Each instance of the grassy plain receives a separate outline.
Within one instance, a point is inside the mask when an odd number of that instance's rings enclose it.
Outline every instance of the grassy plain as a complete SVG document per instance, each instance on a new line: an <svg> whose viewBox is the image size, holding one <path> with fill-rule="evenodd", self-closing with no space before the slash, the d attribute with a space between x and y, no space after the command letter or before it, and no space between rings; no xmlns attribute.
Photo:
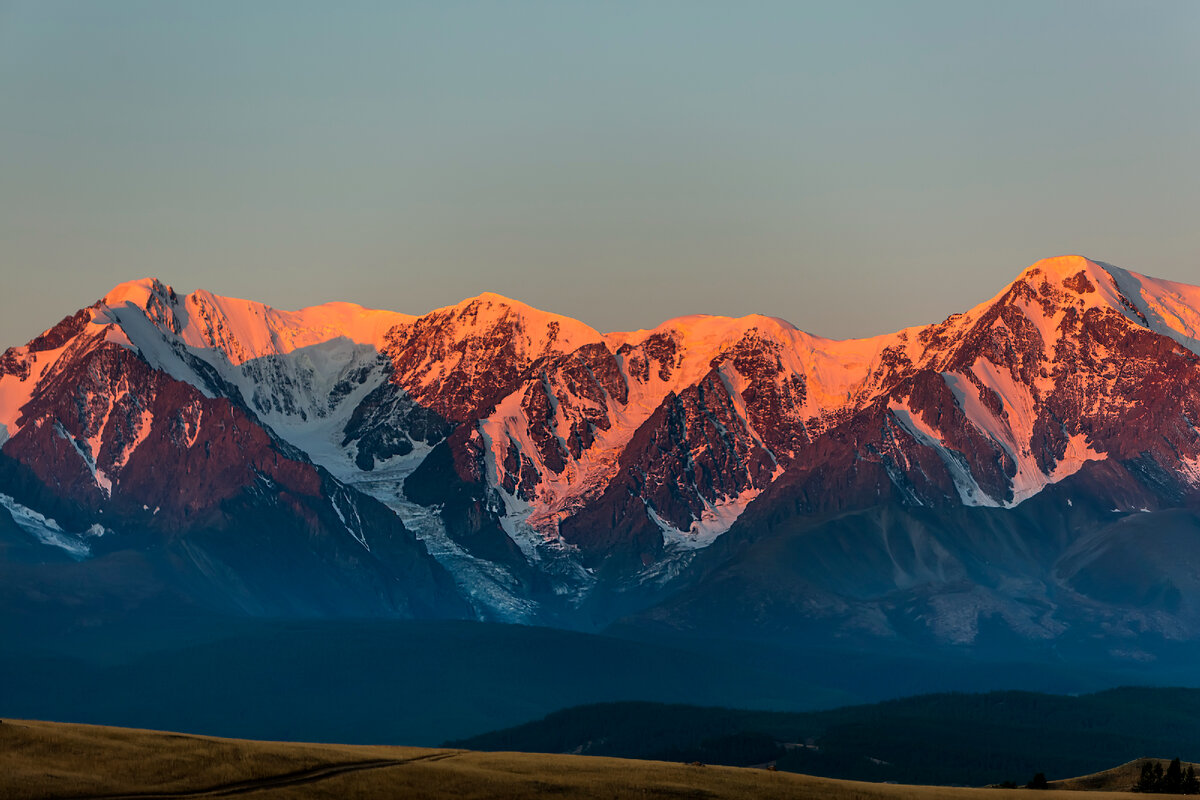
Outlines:
<svg viewBox="0 0 1200 800"><path fill-rule="evenodd" d="M638 800L642 798L819 798L823 800L922 800L1031 798L1027 790L976 789L875 784L834 780L765 770L588 757L381 746L357 746L249 741L87 725L5 720L0 726L0 797L16 800L63 800L81 798L176 798L250 795L256 798L446 798L524 798L540 796L605 800ZM1080 797L1072 791L1037 792L1039 798ZM1135 797L1126 793L1096 792L1087 797Z"/></svg>
<svg viewBox="0 0 1200 800"><path fill-rule="evenodd" d="M1141 758L1097 773L1069 778L1050 781L1049 785L1053 788L1089 791L1125 789L1134 785L1139 779L1143 764L1147 762L1157 762L1165 771L1170 763L1170 759ZM1183 762L1181 767L1185 770L1190 766L1200 771L1200 765Z"/></svg>

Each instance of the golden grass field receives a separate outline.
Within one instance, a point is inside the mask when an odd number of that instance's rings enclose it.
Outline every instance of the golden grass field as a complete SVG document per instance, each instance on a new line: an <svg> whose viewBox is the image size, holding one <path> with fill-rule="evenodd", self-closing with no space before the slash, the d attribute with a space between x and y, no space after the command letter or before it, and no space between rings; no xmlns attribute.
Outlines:
<svg viewBox="0 0 1200 800"><path fill-rule="evenodd" d="M588 757L380 746L358 746L249 741L87 725L5 720L0 726L0 797L10 800L85 798L160 798L215 797L368 799L383 798L524 798L540 796L604 800L654 798L821 798L825 800L937 800L944 798L1030 799L1030 791L889 785L834 780L763 770ZM1080 797L1075 791L1037 792L1037 798ZM1089 798L1138 796L1121 792L1089 792Z"/></svg>
<svg viewBox="0 0 1200 800"><path fill-rule="evenodd" d="M1054 788L1089 791L1131 786L1136 783L1140 775L1143 763L1157 761L1165 770L1169 763L1170 759L1157 759L1141 758L1098 773L1059 780L1050 781L1049 785ZM1200 772L1200 765L1182 761L1183 770L1193 765Z"/></svg>

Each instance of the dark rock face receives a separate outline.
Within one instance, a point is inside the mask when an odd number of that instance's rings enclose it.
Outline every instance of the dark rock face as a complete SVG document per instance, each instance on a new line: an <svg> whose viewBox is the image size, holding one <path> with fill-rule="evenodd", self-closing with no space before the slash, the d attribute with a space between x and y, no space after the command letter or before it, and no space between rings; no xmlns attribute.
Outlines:
<svg viewBox="0 0 1200 800"><path fill-rule="evenodd" d="M31 341L23 348L8 348L0 357L0 376L13 375L24 381L29 375L29 356L33 354L57 349L63 346L84 329L91 317L91 309L82 309L73 315L65 318L56 325Z"/></svg>
<svg viewBox="0 0 1200 800"><path fill-rule="evenodd" d="M622 454L620 471L597 502L561 525L562 537L587 553L602 554L618 544L629 544L643 563L654 561L662 551L662 531L649 514L678 529L687 530L714 501L735 498L747 489L759 489L769 484L777 464L773 456L747 429L720 374L714 369L699 383L678 396L671 395L639 429ZM631 543L622 543L627 526L635 534Z"/></svg>
<svg viewBox="0 0 1200 800"><path fill-rule="evenodd" d="M532 319L502 299L485 296L460 306L429 313L408 326L398 327L388 334L384 352L393 364L393 381L403 388L415 402L453 422L471 421L484 416L490 407L514 390L534 361L543 356L562 352L561 322L553 319Z"/></svg>
<svg viewBox="0 0 1200 800"><path fill-rule="evenodd" d="M626 359L628 372L631 376L642 383L647 383L650 379L651 369L657 366L655 370L659 379L663 381L669 381L678 363L680 354L677 340L668 333L654 333L638 346L626 344L617 353Z"/></svg>
<svg viewBox="0 0 1200 800"><path fill-rule="evenodd" d="M752 327L726 348L708 358L708 369L697 382L665 395L654 412L633 432L612 460L612 476L594 492L564 510L556 531L595 564L609 556L640 568L663 556L662 524L684 532L714 514L714 504L726 504L767 486L808 436L803 409L806 396L804 377L783 367L783 345ZM631 396L631 387L645 393L647 384L674 379L684 358L676 335L656 332L637 345L623 345L615 354L600 345L588 346L544 366L537 380L528 384L522 406L540 463L552 474L562 474L571 462L587 456L601 434L610 431ZM500 471L506 474L519 463L514 458ZM504 485L515 485L513 477L505 477Z"/></svg>
<svg viewBox="0 0 1200 800"><path fill-rule="evenodd" d="M522 399L521 407L529 423L529 433L544 465L553 473L561 473L566 465L567 449L553 430L556 408L551 386L543 373L528 383Z"/></svg>
<svg viewBox="0 0 1200 800"><path fill-rule="evenodd" d="M345 427L341 446L355 443L357 454L354 462L363 471L372 471L377 461L382 462L396 456L403 456L413 452L413 442L421 442L432 446L445 439L453 428L452 424L436 412L420 405L394 383L389 381L371 391L355 409Z"/></svg>
<svg viewBox="0 0 1200 800"><path fill-rule="evenodd" d="M1071 298L1045 280L1036 290L1030 282L1019 282L969 333L961 345L948 355L939 368L974 376L980 402L1001 420L1011 424L1014 408L1001 406L995 389L984 385L970 368L983 358L1028 395L1032 432L1029 448L1038 468L1049 474L1068 456L1073 437L1081 437L1092 451L1121 461L1148 458L1178 476L1179 458L1194 459L1200 450L1200 439L1189 422L1197 416L1195 389L1200 362L1194 354L1167 338L1139 327L1118 311L1093 307L1082 311L1066 305ZM1021 301L1055 313L1061 308L1053 342L1047 342L1015 304ZM966 447L967 460L977 478L987 476L987 452L973 456ZM1083 273L1067 278L1068 288L1087 295ZM1184 481L1176 480L1172 491L1176 496L1185 491ZM1002 470L1011 477L1011 467L1005 462ZM992 494L1009 501L1011 496Z"/></svg>
<svg viewBox="0 0 1200 800"><path fill-rule="evenodd" d="M510 487L519 484L523 487L521 499L528 501L536 498L536 485L542 482L539 464L553 475L561 475L571 461L577 462L595 445L598 432L608 432L613 426L612 407L624 406L629 401L629 385L615 355L603 343L593 343L566 354L541 359L532 368L524 380L520 405L536 455L538 464L534 464L533 454L521 453L519 443L509 440L509 451L498 465L501 484L512 494Z"/></svg>
<svg viewBox="0 0 1200 800"><path fill-rule="evenodd" d="M501 486L507 492L525 501L534 500L536 487L540 481L540 477L529 457L521 454L515 442L509 439L506 454L501 466Z"/></svg>
<svg viewBox="0 0 1200 800"><path fill-rule="evenodd" d="M804 376L788 372L782 362L783 346L778 342L758 335L756 331L751 331L732 347L713 360L712 365L716 370L727 364L748 383L740 392L752 429L777 460L785 464L790 461L793 453L810 438L801 413L806 400L806 384Z"/></svg>
<svg viewBox="0 0 1200 800"><path fill-rule="evenodd" d="M160 508L157 526L177 526L198 515L204 516L261 478L301 496L319 494L319 480L313 466L280 457L270 436L238 406L222 398L208 399L193 387L151 369L133 353L116 345L99 344L48 381L25 409L25 425L5 446L5 452L30 467L45 484L60 487L64 494L89 509L134 514L144 505Z"/></svg>
<svg viewBox="0 0 1200 800"><path fill-rule="evenodd" d="M442 511L442 519L451 538L479 557L512 565L525 565L525 560L516 544L507 536L499 522L496 505L482 479L477 439L472 439L466 429L459 428L446 442L438 445L405 482L405 494L415 502L426 506L438 505Z"/></svg>

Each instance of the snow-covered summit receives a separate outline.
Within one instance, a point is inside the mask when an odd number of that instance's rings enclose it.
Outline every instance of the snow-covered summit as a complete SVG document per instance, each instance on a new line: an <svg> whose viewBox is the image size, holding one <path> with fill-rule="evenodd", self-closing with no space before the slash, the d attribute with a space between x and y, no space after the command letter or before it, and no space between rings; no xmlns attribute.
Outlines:
<svg viewBox="0 0 1200 800"><path fill-rule="evenodd" d="M205 290L179 296L170 286L153 277L118 285L99 302L100 321L126 324L130 314L143 316L161 330L168 331L189 347L218 350L234 365L254 359L285 354L340 338L353 343L381 347L386 333L398 325L406 325L417 319L411 315L367 308L349 302L331 302L294 311L280 310L258 302L217 295Z"/></svg>
<svg viewBox="0 0 1200 800"><path fill-rule="evenodd" d="M491 292L485 292L473 297L467 298L455 304L430 311L419 318L424 325L437 327L449 337L459 340L486 335L499 330L511 332L513 346L521 355L536 358L551 352L569 352L581 346L602 340L601 334L583 322L558 314L541 310L522 302Z"/></svg>

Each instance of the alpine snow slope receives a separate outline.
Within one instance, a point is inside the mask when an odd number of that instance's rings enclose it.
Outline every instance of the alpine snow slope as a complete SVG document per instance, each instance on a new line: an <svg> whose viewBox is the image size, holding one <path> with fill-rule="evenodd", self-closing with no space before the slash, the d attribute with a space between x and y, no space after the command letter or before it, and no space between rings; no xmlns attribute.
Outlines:
<svg viewBox="0 0 1200 800"><path fill-rule="evenodd" d="M0 359L0 601L25 609L70 608L77 614L173 603L253 616L457 617L594 629L603 627L800 641L916 642L961 647L1078 647L1136 661L1200 635L1200 288L1154 279L1077 255L1036 262L990 300L939 323L860 340L823 340L772 317L684 316L649 330L603 334L582 323L489 293L417 317L337 302L292 312L199 291L183 296L154 279L126 283Z"/></svg>

